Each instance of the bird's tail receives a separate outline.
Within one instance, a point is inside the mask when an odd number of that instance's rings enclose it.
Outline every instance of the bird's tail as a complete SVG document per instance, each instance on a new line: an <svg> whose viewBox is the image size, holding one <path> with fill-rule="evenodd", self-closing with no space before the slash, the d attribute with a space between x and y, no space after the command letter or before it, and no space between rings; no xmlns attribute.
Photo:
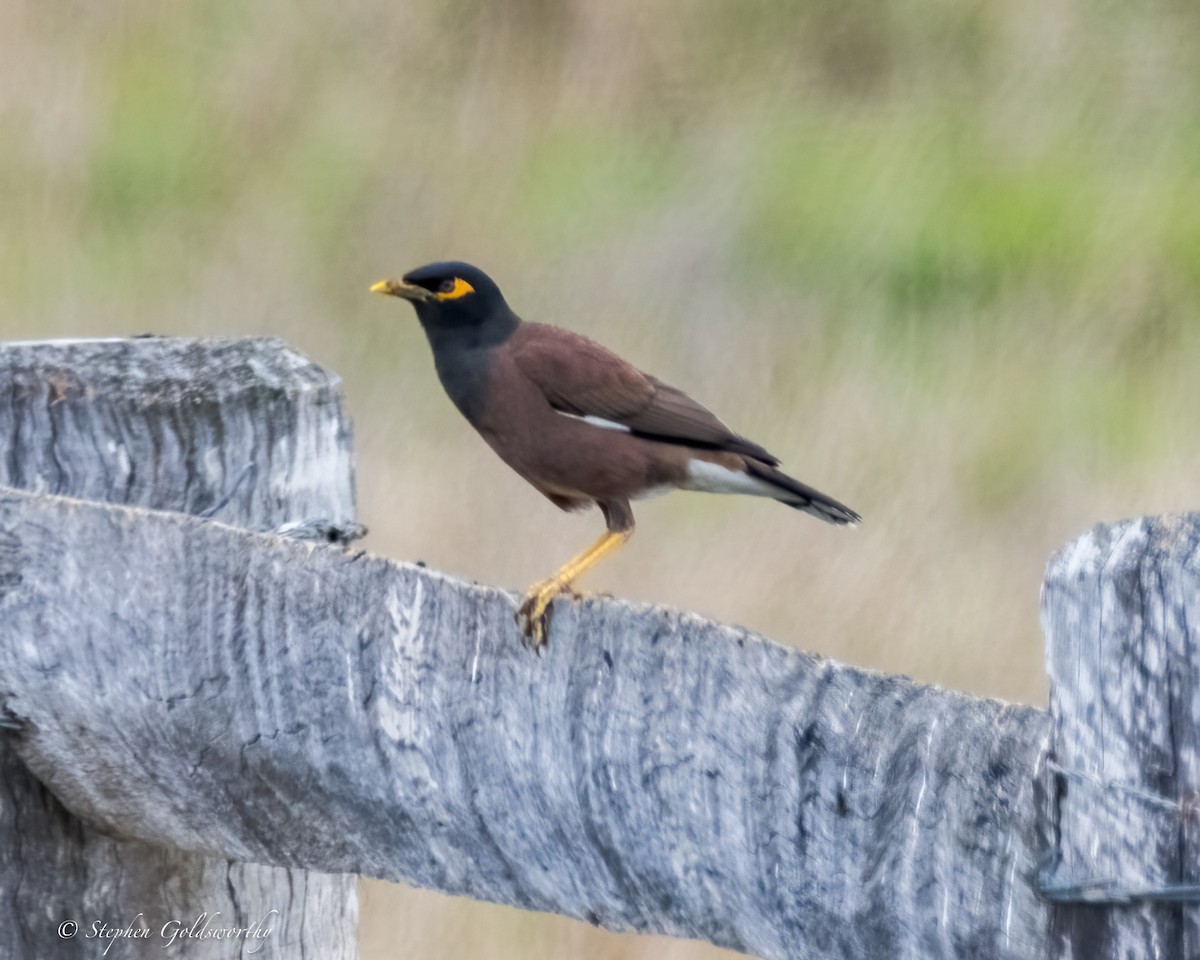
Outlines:
<svg viewBox="0 0 1200 960"><path fill-rule="evenodd" d="M857 512L828 496L785 474L771 465L746 456L745 461L749 475L765 482L780 492L774 498L787 505L810 514L832 524L842 525L859 523L862 519Z"/></svg>

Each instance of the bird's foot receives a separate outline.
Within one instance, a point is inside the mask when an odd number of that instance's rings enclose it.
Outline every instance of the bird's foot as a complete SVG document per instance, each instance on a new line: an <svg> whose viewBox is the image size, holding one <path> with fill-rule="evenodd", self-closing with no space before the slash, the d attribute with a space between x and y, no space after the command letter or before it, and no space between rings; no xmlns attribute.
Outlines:
<svg viewBox="0 0 1200 960"><path fill-rule="evenodd" d="M550 605L554 598L569 588L569 584L555 578L551 578L532 585L523 596L515 616L529 647L538 653L548 642L548 627L550 615Z"/></svg>

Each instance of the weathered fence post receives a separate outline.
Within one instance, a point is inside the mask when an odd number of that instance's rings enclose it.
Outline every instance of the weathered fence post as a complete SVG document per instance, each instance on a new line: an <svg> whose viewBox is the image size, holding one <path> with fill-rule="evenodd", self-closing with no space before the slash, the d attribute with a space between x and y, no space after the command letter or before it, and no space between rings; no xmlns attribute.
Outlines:
<svg viewBox="0 0 1200 960"><path fill-rule="evenodd" d="M0 483L30 490L216 517L237 525L258 529L315 517L345 523L354 518L351 442L336 379L277 341L200 341L149 338L132 340L0 344ZM327 959L356 957L356 877L236 862L105 835L70 814L29 772L13 747L20 732L0 730L0 957L52 960L100 956L92 923L147 929L147 938L123 937L108 956L224 960L236 956ZM272 931L265 940L205 940L204 930L259 925ZM170 945L161 934L165 922L193 923L202 923ZM11 566L0 592L21 578L20 568ZM0 532L0 556L18 547ZM10 678L0 672L0 699L11 692ZM15 639L38 647L45 638L30 636ZM130 761L154 763L153 757L133 755Z"/></svg>
<svg viewBox="0 0 1200 960"><path fill-rule="evenodd" d="M1064 960L1194 960L1200 956L1200 834L1197 829L1200 795L1200 526L1200 515L1142 519L1098 527L1066 548L1049 565L1043 596L1052 725L1047 812L1055 843L1042 877L1043 894L1054 901L1054 957Z"/></svg>

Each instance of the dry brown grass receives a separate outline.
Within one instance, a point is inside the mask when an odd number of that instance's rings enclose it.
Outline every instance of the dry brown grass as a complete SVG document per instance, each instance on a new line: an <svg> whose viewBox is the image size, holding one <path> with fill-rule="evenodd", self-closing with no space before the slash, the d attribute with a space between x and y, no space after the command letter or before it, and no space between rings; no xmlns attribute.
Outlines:
<svg viewBox="0 0 1200 960"><path fill-rule="evenodd" d="M942 3L915 0L862 9L828 0L746 7L710 2L455 2L287 4L281 0L81 3L10 0L0 6L0 337L136 333L281 334L344 375L357 429L361 507L373 550L517 589L595 536L599 518L562 516L494 459L443 398L414 318L365 290L379 276L447 255L477 262L497 277L522 315L579 329L693 393L778 454L797 475L849 502L867 518L857 535L830 529L771 504L684 495L640 506L638 536L587 585L627 598L693 609L839 659L995 696L1040 703L1045 695L1036 601L1048 553L1097 519L1195 507L1200 205L1196 11L1170 2L1099 8L1079 0ZM613 937L577 924L368 883L364 892L363 957L716 956L703 946Z"/></svg>

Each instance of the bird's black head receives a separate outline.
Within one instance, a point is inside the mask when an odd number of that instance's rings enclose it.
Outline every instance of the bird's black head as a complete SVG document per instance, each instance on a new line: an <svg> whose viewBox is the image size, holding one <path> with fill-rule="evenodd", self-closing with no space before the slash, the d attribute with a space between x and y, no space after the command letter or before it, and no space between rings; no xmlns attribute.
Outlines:
<svg viewBox="0 0 1200 960"><path fill-rule="evenodd" d="M413 303L420 321L431 339L442 333L449 334L454 331L473 332L485 340L505 338L518 321L509 309L499 288L494 281L478 268L462 262L447 261L429 264L410 271L400 280L384 280L371 287L372 292L400 297Z"/></svg>

